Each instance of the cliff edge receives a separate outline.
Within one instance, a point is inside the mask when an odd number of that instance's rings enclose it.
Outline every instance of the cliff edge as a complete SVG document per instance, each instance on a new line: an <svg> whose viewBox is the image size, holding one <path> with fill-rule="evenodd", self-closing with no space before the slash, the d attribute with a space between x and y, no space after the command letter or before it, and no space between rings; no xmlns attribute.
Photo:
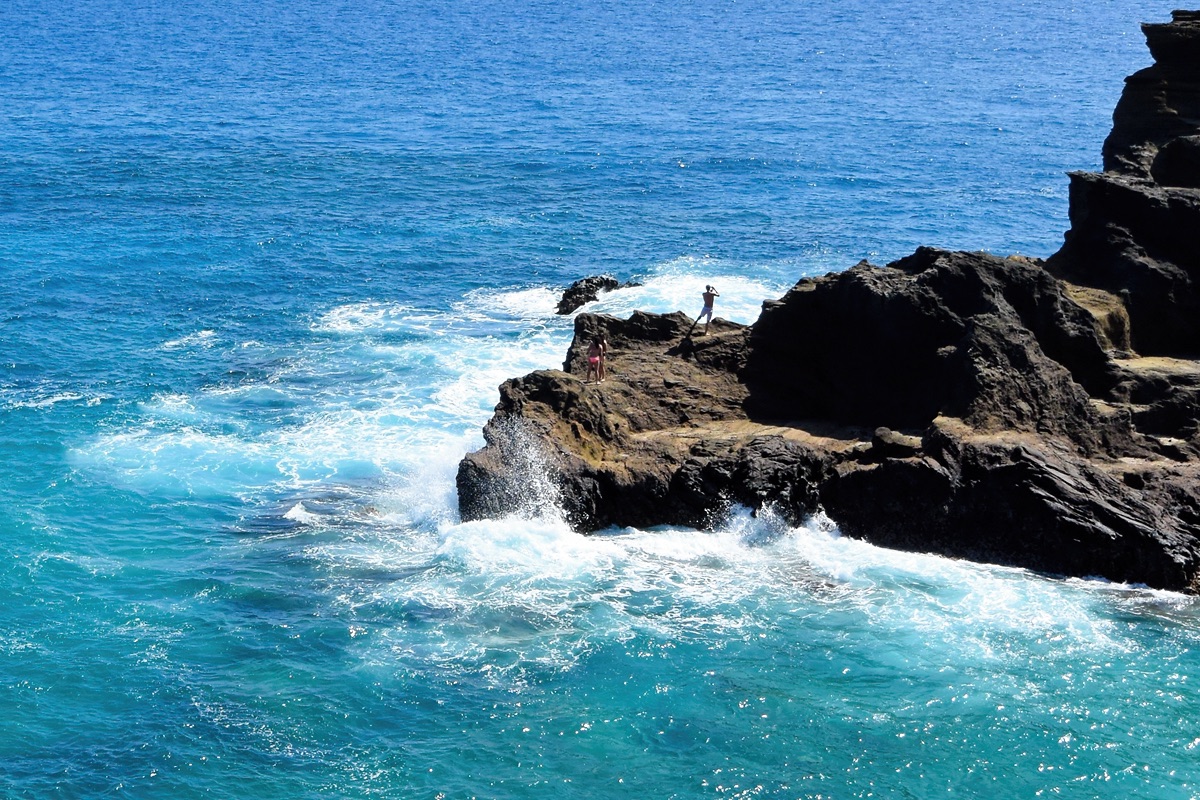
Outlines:
<svg viewBox="0 0 1200 800"><path fill-rule="evenodd" d="M555 501L581 532L614 526L712 525L736 503L795 522L822 509L849 535L887 546L1079 576L1093 576L1183 591L1200 592L1200 249L1200 183L1193 172L1200 126L1200 12L1175 12L1171 24L1144 26L1157 64L1129 78L1105 144L1105 173L1071 175L1071 229L1062 250L1047 261L925 249L882 268L867 263L798 284L779 300L768 301L753 327L714 320L707 336L690 336L687 316L636 313L627 320L582 313L562 371L540 371L505 382L482 449L463 458L458 475L460 511L464 520L517 512L539 502ZM600 385L583 383L585 344L598 332L609 338L609 379Z"/></svg>

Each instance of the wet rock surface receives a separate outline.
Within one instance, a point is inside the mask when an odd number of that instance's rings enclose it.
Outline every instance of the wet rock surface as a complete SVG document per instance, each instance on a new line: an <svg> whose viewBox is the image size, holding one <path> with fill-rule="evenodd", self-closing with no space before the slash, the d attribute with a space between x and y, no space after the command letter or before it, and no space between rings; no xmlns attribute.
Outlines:
<svg viewBox="0 0 1200 800"><path fill-rule="evenodd" d="M482 449L463 458L457 479L463 519L518 513L538 503L556 502L581 532L614 526L713 525L737 503L794 522L823 509L846 534L893 547L1018 566L1062 575L1093 576L1191 592L1200 590L1200 305L1197 295L1200 190L1188 187L1192 141L1200 129L1191 98L1200 72L1200 13L1178 12L1170 25L1146 27L1159 64L1131 78L1105 149L1107 173L1072 175L1072 227L1063 250L1047 262L925 248L884 268L866 264L799 283L779 300L768 301L753 327L714 320L706 336L691 334L689 316L636 313L627 320L581 313L563 370L541 371L505 382ZM584 384L586 343L599 332L609 339L608 380ZM1144 120L1146 103L1172 110ZM1155 80L1155 98L1138 97Z"/></svg>

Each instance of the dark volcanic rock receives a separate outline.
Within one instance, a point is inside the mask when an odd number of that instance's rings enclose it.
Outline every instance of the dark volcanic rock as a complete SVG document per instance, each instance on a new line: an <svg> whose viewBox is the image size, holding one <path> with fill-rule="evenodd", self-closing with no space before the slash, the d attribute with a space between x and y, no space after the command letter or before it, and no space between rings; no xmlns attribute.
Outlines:
<svg viewBox="0 0 1200 800"><path fill-rule="evenodd" d="M1200 356L1200 248L1196 244L1196 231L1200 230L1200 190L1163 187L1147 179L1115 174L1072 173L1070 190L1072 230L1068 232L1063 249L1048 261L1049 270L1073 283L1104 290L1120 297L1131 320L1132 348L1145 355Z"/></svg>
<svg viewBox="0 0 1200 800"><path fill-rule="evenodd" d="M709 464L718 450L736 462L746 460L727 448L732 441L744 447L752 438L725 429L745 419L741 409L746 394L729 362L744 349L745 327L714 319L709 334L692 347L681 344L691 320L681 313L664 316L637 312L628 320L585 313L576 318L576 335L564 368L570 372L542 371L504 382L495 416L484 429L487 447L464 458L458 477L460 511L464 519L527 512L553 494L579 529L594 529L614 524L647 526L669 521L701 524L710 511L729 502L719 494L713 494L711 506L695 507L695 483L675 474L682 466L694 471ZM608 381L600 386L583 384L585 346L598 331L609 340ZM705 440L705 430L723 430L721 446ZM552 475L553 493L538 482L546 473Z"/></svg>
<svg viewBox="0 0 1200 800"><path fill-rule="evenodd" d="M1156 64L1129 77L1114 115L1114 127L1104 145L1104 174L1072 173L1070 192L1071 227L1062 250L1048 261L1049 270L1072 282L1120 295L1132 322L1132 347L1143 355L1200 355L1200 247L1196 247L1200 218L1200 21L1196 12L1175 11L1172 24L1143 25Z"/></svg>
<svg viewBox="0 0 1200 800"><path fill-rule="evenodd" d="M1100 392L1115 381L1093 318L1067 295L1062 285L1034 262L925 248L883 270L863 263L843 273L802 281L779 301L767 304L750 337L750 351L743 377L753 394L747 409L755 417L779 419L826 418L849 424L898 427L926 427L940 412L963 417L991 428L1013 428L1070 434L1083 447L1094 448L1095 433L1083 385ZM1014 386L1004 379L1018 365L1027 379ZM798 369L779 369L780 364L804 365Z"/></svg>
<svg viewBox="0 0 1200 800"><path fill-rule="evenodd" d="M1104 171L1148 178L1159 149L1175 139L1196 134L1200 118L1200 22L1195 11L1176 11L1171 23L1142 25L1155 64L1126 78L1126 87L1114 112L1114 126L1103 147Z"/></svg>
<svg viewBox="0 0 1200 800"><path fill-rule="evenodd" d="M1166 187L1189 188L1200 188L1200 136L1183 136L1166 143L1160 149L1151 167L1151 174L1154 182Z"/></svg>
<svg viewBox="0 0 1200 800"><path fill-rule="evenodd" d="M640 285L634 282L622 283L615 278L606 275L586 277L576 281L565 290L558 304L556 313L563 315L571 313L587 303L597 300L600 294L620 289Z"/></svg>
<svg viewBox="0 0 1200 800"><path fill-rule="evenodd" d="M1071 228L1062 251L1047 262L925 248L882 269L864 262L844 272L802 280L779 300L768 302L751 328L714 319L708 336L691 338L688 316L636 313L626 320L581 313L563 369L538 372L505 382L482 449L463 458L457 477L463 519L560 508L577 529L665 524L716 525L735 503L795 522L824 509L846 534L889 546L1014 565L1056 574L1094 576L1200 592L1200 287L1197 73L1200 69L1200 12L1176 12L1173 24L1145 27L1158 63L1130 79L1105 150L1106 173L1071 175ZM585 346L597 334L609 340L608 381L585 386Z"/></svg>
<svg viewBox="0 0 1200 800"><path fill-rule="evenodd" d="M1044 444L1011 439L966 440L939 432L950 453L935 450L932 459L891 459L872 471L851 471L821 486L821 502L847 535L863 537L882 545L910 550L930 550L957 557L1012 564L1055 574L1090 575L1177 589L1196 588L1198 527L1195 520L1188 522L1165 510L1158 497L1150 498L1084 460L1073 458Z"/></svg>
<svg viewBox="0 0 1200 800"><path fill-rule="evenodd" d="M627 320L583 314L563 372L546 370L504 383L495 416L484 431L489 446L465 458L459 472L460 506L465 519L524 511L553 501L581 531L614 526L713 525L734 504L773 511L794 523L823 507L846 533L883 544L1066 574L1095 575L1177 589L1196 588L1200 518L1197 417L1200 364L1164 359L1107 360L1095 397L1040 342L1053 342L1079 370L1092 369L1099 336L1060 284L1031 262L925 249L897 268L866 267L802 282L749 328L714 321L714 334L692 342L687 316L637 313ZM610 340L609 381L602 385L582 384L584 346L598 332ZM898 418L887 397L893 396L914 415ZM824 335L824 348L805 341Z"/></svg>

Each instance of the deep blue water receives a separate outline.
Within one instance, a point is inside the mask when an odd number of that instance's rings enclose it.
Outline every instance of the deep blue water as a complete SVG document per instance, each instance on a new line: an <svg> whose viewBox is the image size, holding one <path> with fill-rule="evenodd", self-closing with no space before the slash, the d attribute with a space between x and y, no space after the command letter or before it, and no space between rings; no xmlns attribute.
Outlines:
<svg viewBox="0 0 1200 800"><path fill-rule="evenodd" d="M558 292L575 278L604 271L645 285L605 297L589 311L696 311L704 282L722 289L718 315L744 322L801 276L902 257L921 244L1049 256L1067 228L1066 170L1095 168L1124 76L1150 63L1137 23L1167 20L1172 2L719 2L567 3L544 2L11 2L0 6L0 659L0 797L639 797L1200 797L1199 604L1179 595L886 551L840 538L828 519L797 529L735 513L719 531L615 531L588 539L569 533L549 503L522 518L460 524L452 481L458 459L476 446L504 378L562 363L572 322L552 314Z"/></svg>

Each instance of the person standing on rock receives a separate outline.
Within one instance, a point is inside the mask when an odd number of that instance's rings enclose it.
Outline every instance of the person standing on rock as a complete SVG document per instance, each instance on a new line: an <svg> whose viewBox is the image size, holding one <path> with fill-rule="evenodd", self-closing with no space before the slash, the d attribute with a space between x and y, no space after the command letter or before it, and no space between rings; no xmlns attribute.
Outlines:
<svg viewBox="0 0 1200 800"><path fill-rule="evenodd" d="M695 327L699 322L701 318L705 318L705 325L704 334L706 335L713 313L713 307L715 299L719 294L712 285L706 285L702 296L704 304L702 310L692 325L688 332L688 336L690 336Z"/></svg>
<svg viewBox="0 0 1200 800"><path fill-rule="evenodd" d="M603 335L597 334L593 339L587 351L587 373L585 382L595 376L596 382L603 382L605 378L605 359L607 347L607 343Z"/></svg>

